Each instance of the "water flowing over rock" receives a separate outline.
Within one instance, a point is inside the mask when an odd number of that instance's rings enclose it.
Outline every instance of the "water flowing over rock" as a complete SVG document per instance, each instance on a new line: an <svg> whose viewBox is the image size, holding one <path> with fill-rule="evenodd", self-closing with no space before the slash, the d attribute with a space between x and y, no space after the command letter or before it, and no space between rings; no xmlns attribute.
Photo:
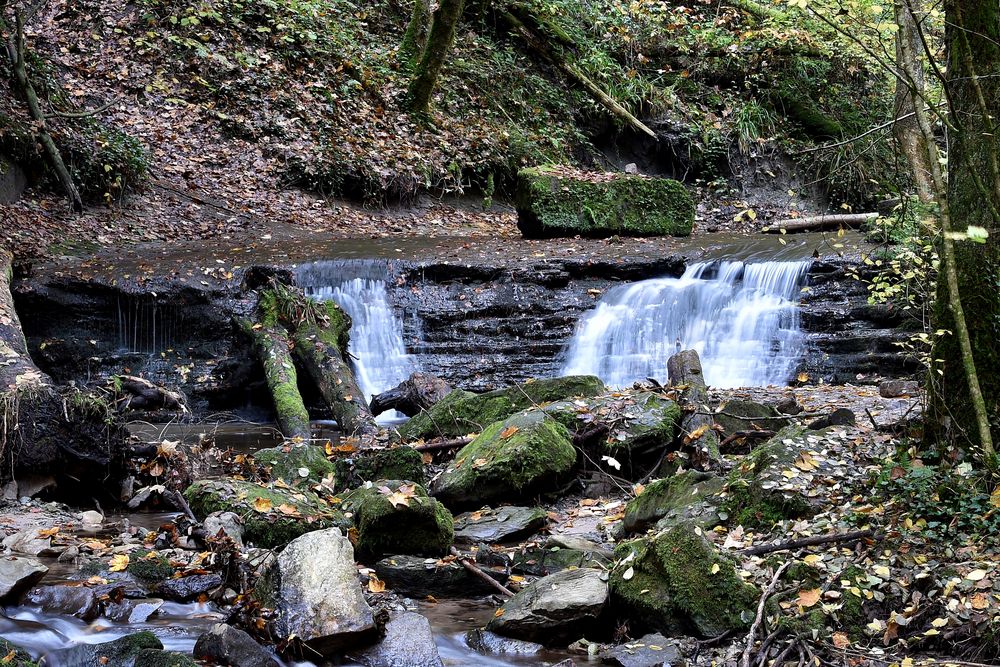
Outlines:
<svg viewBox="0 0 1000 667"><path fill-rule="evenodd" d="M434 640L429 621L418 613L404 612L393 615L385 627L385 636L378 644L365 650L352 652L349 656L366 667L398 667L402 665L409 667L442 667L443 663Z"/></svg>
<svg viewBox="0 0 1000 667"><path fill-rule="evenodd" d="M270 653L245 632L229 625L220 623L216 625L208 632L199 637L194 647L193 653L196 658L208 661L212 664L225 665L233 667L278 667L279 664Z"/></svg>
<svg viewBox="0 0 1000 667"><path fill-rule="evenodd" d="M582 319L566 353L563 374L596 374L612 386L624 386L648 378L665 379L667 358L680 349L695 349L702 359L707 384L718 387L760 386L787 382L805 350L805 339L800 329L797 296L811 262L807 261L745 263L737 261L692 264L680 278L659 278L616 287L607 292L594 310Z"/></svg>

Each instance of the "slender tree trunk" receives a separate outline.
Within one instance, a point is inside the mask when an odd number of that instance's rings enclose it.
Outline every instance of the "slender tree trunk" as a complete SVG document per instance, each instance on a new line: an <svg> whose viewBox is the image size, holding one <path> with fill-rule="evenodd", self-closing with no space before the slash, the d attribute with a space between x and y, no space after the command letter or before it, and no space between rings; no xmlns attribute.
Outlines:
<svg viewBox="0 0 1000 667"><path fill-rule="evenodd" d="M413 11L398 52L398 61L408 67L412 67L415 61L422 53L426 45L428 29L431 17L429 0L414 0Z"/></svg>
<svg viewBox="0 0 1000 667"><path fill-rule="evenodd" d="M914 112L917 103L923 104L922 95L925 89L923 69L917 59L921 49L917 15L922 15L920 0L895 0L894 7L897 26L896 39L896 61L901 64L908 58L912 61L906 69L913 73L913 81L897 78L895 96L895 118L899 119L893 125L893 134L910 168L917 196L923 202L930 202L934 191L928 159L928 152Z"/></svg>
<svg viewBox="0 0 1000 667"><path fill-rule="evenodd" d="M447 56L453 45L458 25L464 6L464 0L441 0L438 8L435 12L427 42L409 87L408 94L412 111L423 117L429 116L432 95Z"/></svg>
<svg viewBox="0 0 1000 667"><path fill-rule="evenodd" d="M985 244L944 240L943 277L939 280L935 328L954 332L939 338L932 353L931 397L927 424L929 435L940 442L953 444L969 452L989 467L996 467L990 427L996 422L1000 397L1000 286L1000 222L996 213L1000 208L1000 141L996 119L1000 104L1000 5L996 0L953 0L947 5L949 62L947 83L955 132L950 136L948 194L942 209L942 219L956 232L963 232L970 226L981 226L990 232Z"/></svg>

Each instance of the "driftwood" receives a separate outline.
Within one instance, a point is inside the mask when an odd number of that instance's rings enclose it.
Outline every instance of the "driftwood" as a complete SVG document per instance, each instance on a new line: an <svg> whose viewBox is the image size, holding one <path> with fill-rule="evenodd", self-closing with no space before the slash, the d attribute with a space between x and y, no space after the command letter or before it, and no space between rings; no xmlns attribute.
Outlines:
<svg viewBox="0 0 1000 667"><path fill-rule="evenodd" d="M388 410L396 410L410 417L430 408L445 397L452 389L445 381L433 375L419 372L415 372L394 388L372 397L370 407L372 414L376 416Z"/></svg>
<svg viewBox="0 0 1000 667"><path fill-rule="evenodd" d="M450 552L459 562L462 566L472 574L487 583L500 593L508 597L513 597L514 593L484 572L468 559L463 557L455 547L451 547Z"/></svg>
<svg viewBox="0 0 1000 667"><path fill-rule="evenodd" d="M464 437L456 439L439 442L429 443L412 447L417 451L421 452L434 451L439 451L459 448L472 443L473 437Z"/></svg>
<svg viewBox="0 0 1000 667"><path fill-rule="evenodd" d="M680 424L680 429L685 439L685 444L692 446L692 457L691 462L697 469L706 470L712 468L721 458L718 435L714 429L714 419L697 408L707 403L707 389L699 356L695 350L685 350L676 353L667 360L669 384L676 386L685 386L684 399L693 409L685 413Z"/></svg>
<svg viewBox="0 0 1000 667"><path fill-rule="evenodd" d="M803 538L779 543L760 545L742 550L740 555L749 556L762 555L778 551L793 550L805 547L858 540L871 538L877 541L882 539L883 535L875 533L871 530L868 529L844 533Z"/></svg>
<svg viewBox="0 0 1000 667"><path fill-rule="evenodd" d="M793 219L779 220L762 229L764 233L801 232L843 228L856 228L879 217L879 213L862 213L858 214L837 214L823 215Z"/></svg>
<svg viewBox="0 0 1000 667"><path fill-rule="evenodd" d="M132 410L172 410L184 413L189 413L184 397L180 392L171 390L158 386L146 379L134 376L122 375L115 378L112 383L116 391L125 400L121 408Z"/></svg>

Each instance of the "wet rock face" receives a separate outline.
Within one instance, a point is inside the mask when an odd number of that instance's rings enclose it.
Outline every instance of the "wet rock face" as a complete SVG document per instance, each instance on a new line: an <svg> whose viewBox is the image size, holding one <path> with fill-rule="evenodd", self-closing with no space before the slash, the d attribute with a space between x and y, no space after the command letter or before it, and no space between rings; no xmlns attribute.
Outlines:
<svg viewBox="0 0 1000 667"><path fill-rule="evenodd" d="M375 570L379 578L385 581L388 587L396 593L418 599L432 596L436 598L447 597L465 597L487 595L495 592L494 588L471 573L456 561L442 562L437 559L403 555L397 555L382 559L375 564ZM481 568L489 575L502 584L508 579L505 570L497 571L491 568Z"/></svg>
<svg viewBox="0 0 1000 667"><path fill-rule="evenodd" d="M48 568L35 558L28 556L6 556L0 559L0 601L7 602L15 601L18 596L37 582L48 572Z"/></svg>
<svg viewBox="0 0 1000 667"><path fill-rule="evenodd" d="M646 635L634 641L610 649L601 656L605 663L619 667L668 667L684 665L683 654L677 646L675 641L657 633Z"/></svg>
<svg viewBox="0 0 1000 667"><path fill-rule="evenodd" d="M151 660L158 660L158 654L163 652L163 645L152 632L144 631L109 642L97 644L81 644L65 649L53 652L51 657L53 664L66 665L78 665L82 667L132 667L137 664L149 665ZM139 663L140 655L143 655L143 662ZM180 663L186 665L191 663Z"/></svg>
<svg viewBox="0 0 1000 667"><path fill-rule="evenodd" d="M280 667L272 655L244 631L226 624L217 624L208 632L199 637L194 647L193 654L195 658L207 661L211 664L233 667Z"/></svg>
<svg viewBox="0 0 1000 667"><path fill-rule="evenodd" d="M100 611L98 598L92 589L80 586L42 586L30 590L24 600L29 604L38 606L48 613L74 616L88 622L98 617Z"/></svg>
<svg viewBox="0 0 1000 667"><path fill-rule="evenodd" d="M411 554L429 556L442 556L446 554L454 539L454 525L451 513L437 500L428 496L424 488L412 482L397 480L379 480L351 492L344 497L341 509L352 514L357 528L357 551L360 559L377 559L387 554Z"/></svg>
<svg viewBox="0 0 1000 667"><path fill-rule="evenodd" d="M506 506L494 510L487 508L455 517L455 541L466 544L491 543L499 543L521 539L538 531L547 523L547 515L545 509L538 507L530 508L526 507Z"/></svg>
<svg viewBox="0 0 1000 667"><path fill-rule="evenodd" d="M160 583L157 587L156 592L166 598L183 602L194 600L206 594L222 585L222 578L217 574L207 574L203 575L194 575L173 579L168 579Z"/></svg>
<svg viewBox="0 0 1000 667"><path fill-rule="evenodd" d="M444 667L434 640L429 621L418 613L404 612L392 616L385 626L383 639L377 644L365 650L349 652L349 656L366 667L397 667L402 664L411 667Z"/></svg>

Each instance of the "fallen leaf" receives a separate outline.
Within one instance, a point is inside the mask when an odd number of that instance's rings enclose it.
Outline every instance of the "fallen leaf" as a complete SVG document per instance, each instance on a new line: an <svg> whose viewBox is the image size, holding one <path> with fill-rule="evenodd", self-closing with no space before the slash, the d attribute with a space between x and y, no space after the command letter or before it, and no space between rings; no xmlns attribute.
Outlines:
<svg viewBox="0 0 1000 667"><path fill-rule="evenodd" d="M803 608L808 608L814 606L819 601L823 591L819 588L813 589L804 589L799 591L798 600L798 605Z"/></svg>
<svg viewBox="0 0 1000 667"><path fill-rule="evenodd" d="M259 497L254 500L253 505L255 510L259 512L264 513L268 512L272 507L272 502L268 499L263 497Z"/></svg>
<svg viewBox="0 0 1000 667"><path fill-rule="evenodd" d="M120 554L112 557L109 569L110 572L118 572L126 570L129 564L130 560L129 556L126 554Z"/></svg>

